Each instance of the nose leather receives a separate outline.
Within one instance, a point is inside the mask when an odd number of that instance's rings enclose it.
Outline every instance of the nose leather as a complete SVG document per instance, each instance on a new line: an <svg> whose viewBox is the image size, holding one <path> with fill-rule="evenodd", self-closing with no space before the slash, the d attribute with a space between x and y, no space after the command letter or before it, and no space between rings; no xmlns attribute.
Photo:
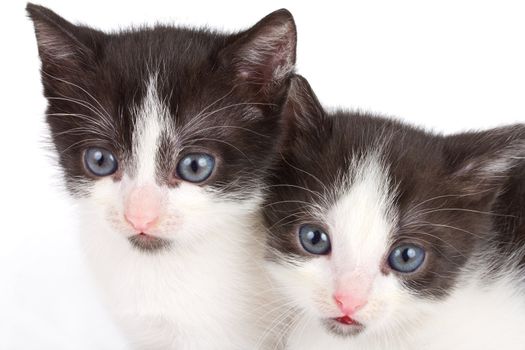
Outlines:
<svg viewBox="0 0 525 350"><path fill-rule="evenodd" d="M354 296L348 293L338 292L334 294L334 300L341 312L345 315L351 316L352 315L364 306L365 306L367 302L365 299Z"/></svg>
<svg viewBox="0 0 525 350"><path fill-rule="evenodd" d="M159 191L154 186L148 185L150 186L143 186L132 189L128 197L126 202L124 215L126 220L134 229L138 233L146 233L152 229L158 221L161 211L161 197Z"/></svg>

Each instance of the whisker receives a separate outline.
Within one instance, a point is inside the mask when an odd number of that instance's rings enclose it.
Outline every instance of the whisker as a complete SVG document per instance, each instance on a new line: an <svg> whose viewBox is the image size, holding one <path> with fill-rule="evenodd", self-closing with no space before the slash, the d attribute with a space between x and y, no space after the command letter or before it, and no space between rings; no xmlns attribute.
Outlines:
<svg viewBox="0 0 525 350"><path fill-rule="evenodd" d="M100 118L100 122L104 123L107 128L113 131L114 131L114 126L112 122L102 115L100 111L96 110L96 108L85 101L66 97L59 97L49 96L51 97L46 97L50 100L57 100L62 101L71 102L86 108L95 114Z"/></svg>
<svg viewBox="0 0 525 350"><path fill-rule="evenodd" d="M289 166L296 170L309 176L318 182L326 193L329 193L328 189L324 183L318 178L314 175L289 163L281 153L281 157L284 162Z"/></svg>
<svg viewBox="0 0 525 350"><path fill-rule="evenodd" d="M424 215L436 212L447 211L457 211L473 213L486 215L502 217L516 218L517 217L513 215L501 214L490 212L481 211L469 209L459 208L440 208L436 209L432 209L425 212L420 212L421 215Z"/></svg>
<svg viewBox="0 0 525 350"><path fill-rule="evenodd" d="M217 126L213 126L202 129L200 129L200 132L220 128L226 128L237 129L249 132L255 135L260 136L266 138L271 138L270 136L261 134L257 132L247 128L237 126L229 125L219 125Z"/></svg>
<svg viewBox="0 0 525 350"><path fill-rule="evenodd" d="M464 257L466 257L461 251L460 249L459 249L450 242L447 241L437 236L427 232L423 231L414 231L414 234L415 233L433 238L442 242L456 251L460 255ZM420 241L430 244L432 243L426 240L421 237L410 237L411 240L416 241ZM453 261L448 260L448 257L436 247L433 244L433 249L434 249L447 258L448 261L452 262Z"/></svg>
<svg viewBox="0 0 525 350"><path fill-rule="evenodd" d="M191 130L196 129L208 118L213 115L221 111L231 108L241 106L265 105L272 105L274 104L267 103L247 102L242 103L238 103L227 105L197 117L192 118L190 123L183 127L180 134L189 134Z"/></svg>
<svg viewBox="0 0 525 350"><path fill-rule="evenodd" d="M441 195L430 198L420 202L410 209L414 210L422 205L431 201L433 201L439 199L454 197L460 197L458 198L464 197L473 196L481 194L485 192L487 192L490 190L485 190L474 193L470 193L454 194Z"/></svg>
<svg viewBox="0 0 525 350"><path fill-rule="evenodd" d="M108 118L111 118L110 115L100 102L91 94L83 88L78 85L52 75L42 70L42 73L54 79L77 88L81 90L82 91L99 105L105 113Z"/></svg>
<svg viewBox="0 0 525 350"><path fill-rule="evenodd" d="M296 203L303 204L310 207L317 209L314 205L305 201L297 200L281 200L283 201L279 201L268 203L262 206L263 208L279 204L292 203Z"/></svg>
<svg viewBox="0 0 525 350"><path fill-rule="evenodd" d="M467 233L473 236L482 240L486 240L487 239L483 237L478 234L472 232L464 229L449 225L443 224L438 224L424 221L420 221L420 224L414 223L416 224L409 224L405 226L409 227L414 226L420 227L429 226L443 228L448 228L456 230L462 232Z"/></svg>
<svg viewBox="0 0 525 350"><path fill-rule="evenodd" d="M263 188L266 189L282 187L287 187L294 188L298 189L303 190L312 194L319 198L323 197L322 196L320 192L309 189L305 187L299 185L283 184L277 184L275 185L268 185Z"/></svg>
<svg viewBox="0 0 525 350"><path fill-rule="evenodd" d="M223 140L208 138L198 138L192 140L192 144L193 142L202 141L209 141L222 143L227 145L233 148L243 155L252 165L254 165L251 159L242 151L239 148L228 142Z"/></svg>

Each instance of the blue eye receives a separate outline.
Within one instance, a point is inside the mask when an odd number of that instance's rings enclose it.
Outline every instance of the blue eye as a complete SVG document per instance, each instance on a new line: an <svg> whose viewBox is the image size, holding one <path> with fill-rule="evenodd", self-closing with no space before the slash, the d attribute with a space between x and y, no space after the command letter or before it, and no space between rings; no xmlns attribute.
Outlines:
<svg viewBox="0 0 525 350"><path fill-rule="evenodd" d="M391 252L388 258L388 263L392 269L402 273L410 273L416 271L422 264L425 258L425 251L421 248L415 245L409 244L405 244L397 247Z"/></svg>
<svg viewBox="0 0 525 350"><path fill-rule="evenodd" d="M206 180L212 173L215 165L215 159L210 155L202 153L193 153L185 156L180 160L177 166L177 173L180 178L186 181L196 183L202 182Z"/></svg>
<svg viewBox="0 0 525 350"><path fill-rule="evenodd" d="M319 255L325 255L330 253L331 247L329 236L321 229L314 226L308 225L302 225L299 230L299 236L300 242L303 248L308 252L312 254Z"/></svg>
<svg viewBox="0 0 525 350"><path fill-rule="evenodd" d="M116 158L111 151L103 148L97 147L90 147L85 151L84 155L84 159L85 167L93 174L101 177L108 176L116 172L118 167L118 163Z"/></svg>

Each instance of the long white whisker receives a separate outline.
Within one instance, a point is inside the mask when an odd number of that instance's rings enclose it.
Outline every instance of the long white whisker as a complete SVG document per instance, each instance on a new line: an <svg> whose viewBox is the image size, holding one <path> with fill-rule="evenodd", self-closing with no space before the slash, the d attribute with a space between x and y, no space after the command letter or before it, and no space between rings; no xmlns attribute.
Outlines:
<svg viewBox="0 0 525 350"><path fill-rule="evenodd" d="M42 71L42 73L52 78L62 82L69 85L73 86L81 90L99 105L103 112L105 112L106 116L111 119L110 115L100 102L91 94L83 88L78 85L52 75L44 71Z"/></svg>

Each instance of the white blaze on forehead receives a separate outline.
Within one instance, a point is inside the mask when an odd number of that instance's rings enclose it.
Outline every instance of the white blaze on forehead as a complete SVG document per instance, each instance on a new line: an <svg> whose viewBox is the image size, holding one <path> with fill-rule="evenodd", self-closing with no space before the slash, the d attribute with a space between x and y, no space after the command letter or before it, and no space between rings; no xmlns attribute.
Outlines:
<svg viewBox="0 0 525 350"><path fill-rule="evenodd" d="M156 76L152 76L148 82L147 91L141 106L135 112L136 118L136 122L133 134L133 159L135 166L135 176L138 183L151 182L155 180L156 161L156 157L159 147L160 137L162 133L168 127L169 119L169 110L160 100L158 95L156 81Z"/></svg>
<svg viewBox="0 0 525 350"><path fill-rule="evenodd" d="M377 272L389 246L390 235L396 219L392 203L393 193L390 193L388 171L376 155L369 155L351 166L350 172L347 183L342 186L338 199L333 207L329 211L327 216L332 242L332 258L339 273L359 274L372 268Z"/></svg>

